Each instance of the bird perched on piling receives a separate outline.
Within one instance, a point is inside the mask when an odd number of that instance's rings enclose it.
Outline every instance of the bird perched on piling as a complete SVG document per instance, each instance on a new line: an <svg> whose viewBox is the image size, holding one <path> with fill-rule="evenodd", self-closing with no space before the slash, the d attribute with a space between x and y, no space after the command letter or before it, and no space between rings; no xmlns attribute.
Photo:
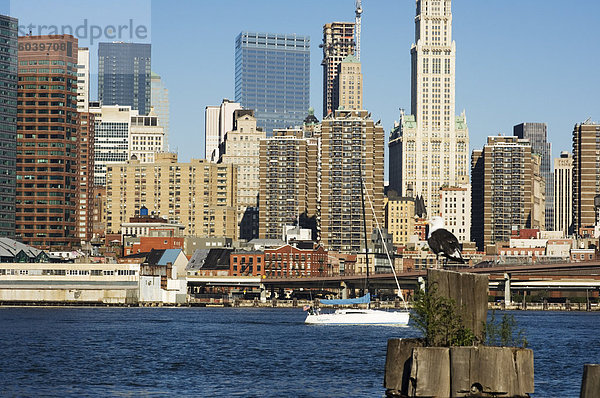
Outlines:
<svg viewBox="0 0 600 398"><path fill-rule="evenodd" d="M436 255L438 259L440 254L448 259L464 264L465 262L463 258L462 258L460 245L458 239L449 231L444 228L444 221L442 217L434 216L428 221L428 230L427 241L430 248Z"/></svg>

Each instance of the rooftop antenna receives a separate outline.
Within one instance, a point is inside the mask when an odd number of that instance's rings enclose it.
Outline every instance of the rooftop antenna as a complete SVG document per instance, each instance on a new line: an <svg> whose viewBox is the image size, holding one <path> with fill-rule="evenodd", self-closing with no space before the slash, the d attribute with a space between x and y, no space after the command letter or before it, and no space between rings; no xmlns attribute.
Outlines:
<svg viewBox="0 0 600 398"><path fill-rule="evenodd" d="M360 47L361 25L361 16L363 11L361 3L361 0L355 0L355 43L356 41L355 48L355 55L358 61L360 61Z"/></svg>

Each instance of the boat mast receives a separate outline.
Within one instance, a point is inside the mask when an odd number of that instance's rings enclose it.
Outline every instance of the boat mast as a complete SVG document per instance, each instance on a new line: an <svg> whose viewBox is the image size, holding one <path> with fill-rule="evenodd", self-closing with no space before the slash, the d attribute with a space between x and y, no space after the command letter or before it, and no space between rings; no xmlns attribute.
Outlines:
<svg viewBox="0 0 600 398"><path fill-rule="evenodd" d="M364 190L364 183L362 173L362 154L359 163L359 170L360 178L361 194L362 212L363 218L364 240L365 250L366 272L366 292L370 294L369 287L369 262L368 247L367 230L365 209Z"/></svg>

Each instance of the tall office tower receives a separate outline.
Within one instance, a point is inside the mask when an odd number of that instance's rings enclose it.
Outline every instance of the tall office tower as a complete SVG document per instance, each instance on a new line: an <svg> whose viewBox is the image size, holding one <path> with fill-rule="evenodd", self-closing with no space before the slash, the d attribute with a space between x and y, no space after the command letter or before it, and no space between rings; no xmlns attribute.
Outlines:
<svg viewBox="0 0 600 398"><path fill-rule="evenodd" d="M94 114L95 120L94 159L94 185L106 186L106 167L108 163L125 163L129 157L128 151L129 145L129 135L131 119L131 108L128 106L114 106L90 107L89 111Z"/></svg>
<svg viewBox="0 0 600 398"><path fill-rule="evenodd" d="M522 123L513 127L513 134L520 138L529 140L532 146L532 151L540 155L541 159L541 173L545 181L545 195L546 199L545 220L545 226L547 230L553 230L554 222L554 204L553 195L554 191L553 186L552 163L551 143L547 141L547 127L545 123Z"/></svg>
<svg viewBox="0 0 600 398"><path fill-rule="evenodd" d="M401 112L401 120L391 132L389 142L390 160L389 164L390 188L404 196L409 186L413 187L415 194L423 196L429 216L440 214L439 189L442 185L455 186L468 183L469 153L468 154L469 140L468 129L464 112L459 116L455 116L455 59L456 47L452 37L451 0L417 0L416 33L415 42L411 49L412 65L411 116Z"/></svg>
<svg viewBox="0 0 600 398"><path fill-rule="evenodd" d="M88 47L80 47L78 50L77 79L77 109L81 112L87 112L89 107L90 78L90 55Z"/></svg>
<svg viewBox="0 0 600 398"><path fill-rule="evenodd" d="M362 93L363 91L361 64L353 55L348 55L339 65L339 73L337 78L338 84L338 98L339 102L336 109L340 109L359 110L363 109Z"/></svg>
<svg viewBox="0 0 600 398"><path fill-rule="evenodd" d="M110 105L131 106L133 110L138 110L140 115L146 115L150 109L151 97L151 44L134 43L114 42L112 43L99 43L98 50L98 96L102 105Z"/></svg>
<svg viewBox="0 0 600 398"><path fill-rule="evenodd" d="M245 108L254 110L257 121L257 126L262 128L269 137L273 129L286 128L292 126L300 126L309 106L310 84L310 37L293 34L279 34L242 32L236 37L235 48L235 100Z"/></svg>
<svg viewBox="0 0 600 398"><path fill-rule="evenodd" d="M513 225L522 228L543 228L544 218L544 182L539 170L540 164L539 156L532 154L532 148L528 140L524 140L514 136L490 136L482 150L474 150L472 160L472 215L471 238L480 250L484 250L486 245L509 240Z"/></svg>
<svg viewBox="0 0 600 398"><path fill-rule="evenodd" d="M374 123L367 111L345 110L337 110L322 120L321 135L321 222L321 242L326 249L347 253L357 253L364 249L363 204L365 207L367 237L376 229L375 216L380 226L384 227L384 197L383 193L384 163L384 134L382 126ZM361 199L361 183L364 183L364 203Z"/></svg>
<svg viewBox="0 0 600 398"><path fill-rule="evenodd" d="M192 159L189 163L178 163L176 153L158 153L154 162L143 164L137 160L130 160L124 164L110 164L107 168L106 203L106 233L120 233L121 224L129 221L143 205L154 214L185 225L185 235L204 236L224 236L237 240L236 204L237 184L236 166L211 163L205 160Z"/></svg>
<svg viewBox="0 0 600 398"><path fill-rule="evenodd" d="M89 112L90 72L90 53L87 47L78 47L77 78L77 109L80 114L81 125L79 139L79 186L78 237L82 244L91 240L93 227L93 205L94 195L93 191L94 181L93 177L94 165L94 114Z"/></svg>
<svg viewBox="0 0 600 398"><path fill-rule="evenodd" d="M205 109L205 159L216 163L220 158L219 147L223 141L226 132L233 130L234 122L234 112L242 108L239 103L224 98L220 106L207 106Z"/></svg>
<svg viewBox="0 0 600 398"><path fill-rule="evenodd" d="M164 134L164 150L168 152L169 148L168 142L169 138L169 92L164 82L158 74L151 72L151 103L158 118L158 124L163 128Z"/></svg>
<svg viewBox="0 0 600 398"><path fill-rule="evenodd" d="M91 240L93 236L94 184L94 131L95 127L94 120L94 114L90 112L85 112L79 111L80 123L79 146L79 195L78 222L78 237L82 244Z"/></svg>
<svg viewBox="0 0 600 398"><path fill-rule="evenodd" d="M124 163L135 155L135 158L143 163L150 163L154 161L155 153L164 151L164 130L158 123L158 117L151 109L148 115L139 115L138 111L132 109L128 106L114 106L90 106L90 112L95 115L94 164L94 184L104 186L106 183L106 167L108 163Z"/></svg>
<svg viewBox="0 0 600 398"><path fill-rule="evenodd" d="M228 164L237 166L237 206L239 230L239 238L249 240L258 237L258 198L260 187L260 140L265 138L265 132L258 127L252 110L236 110L234 114L235 122L233 130L227 132L220 147L220 164Z"/></svg>
<svg viewBox="0 0 600 398"><path fill-rule="evenodd" d="M299 221L301 228L311 228L313 232L313 239L317 238L318 198L318 138L305 138L303 129L282 129L273 131L273 137L260 140L260 185L259 239L281 239L285 225L296 225Z"/></svg>
<svg viewBox="0 0 600 398"><path fill-rule="evenodd" d="M563 232L565 237L572 233L573 203L573 157L568 151L562 151L559 158L554 159L554 223L554 229Z"/></svg>
<svg viewBox="0 0 600 398"><path fill-rule="evenodd" d="M0 237L15 237L15 209L16 187L16 156L17 134L17 34L18 19L0 15L0 63L1 72L0 77L0 198ZM29 71L28 66L23 66L23 71Z"/></svg>
<svg viewBox="0 0 600 398"><path fill-rule="evenodd" d="M578 235L580 228L585 227L594 226L596 223L595 211L596 212L594 200L596 196L600 194L600 163L597 159L596 151L600 151L600 124L588 121L574 125L573 139L573 232Z"/></svg>
<svg viewBox="0 0 600 398"><path fill-rule="evenodd" d="M469 183L464 185L456 187L443 186L440 190L440 202L441 214L445 223L445 228L456 236L460 243L471 242L471 188Z"/></svg>
<svg viewBox="0 0 600 398"><path fill-rule="evenodd" d="M323 48L323 59L321 64L323 67L323 118L338 109L339 103L339 92L337 76L339 71L339 64L349 55L354 54L355 50L354 31L355 27L355 23L351 22L334 22L323 25L323 43L319 46Z"/></svg>
<svg viewBox="0 0 600 398"><path fill-rule="evenodd" d="M80 120L77 110L77 39L70 35L46 35L42 36L23 36L18 38L20 50L18 54L19 66L17 136L17 188L16 211L16 237L24 243L43 248L66 248L79 243L76 212L78 208L79 193L78 176L78 147Z"/></svg>

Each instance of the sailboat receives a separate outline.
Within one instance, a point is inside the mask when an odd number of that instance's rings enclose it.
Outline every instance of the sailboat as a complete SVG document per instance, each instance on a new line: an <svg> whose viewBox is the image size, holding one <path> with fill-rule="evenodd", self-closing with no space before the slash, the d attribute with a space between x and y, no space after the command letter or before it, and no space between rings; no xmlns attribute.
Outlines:
<svg viewBox="0 0 600 398"><path fill-rule="evenodd" d="M384 325L407 326L410 318L410 313L404 299L394 267L378 221L374 211L373 205L370 196L367 191L367 195L374 218L377 224L377 229L381 238L391 268L395 279L399 294L404 304L404 310L398 311L391 311L375 310L370 308L371 296L369 290L369 254L367 242L367 233L364 200L364 183L362 176L361 162L359 162L359 169L361 181L361 192L365 246L366 250L366 287L367 293L363 296L358 298L348 299L321 300L320 303L324 305L336 305L341 306L346 305L367 304L367 308L363 309L357 308L344 308L338 309L334 312L321 312L319 308L309 307L304 309L309 311L304 323L309 324L344 325Z"/></svg>

